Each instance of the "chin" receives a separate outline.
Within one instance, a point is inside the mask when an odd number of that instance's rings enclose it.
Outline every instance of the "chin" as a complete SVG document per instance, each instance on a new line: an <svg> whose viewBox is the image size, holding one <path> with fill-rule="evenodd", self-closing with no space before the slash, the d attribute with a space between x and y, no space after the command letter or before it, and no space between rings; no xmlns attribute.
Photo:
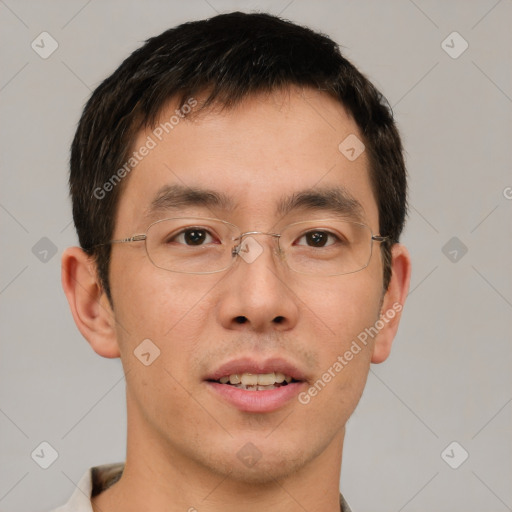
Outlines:
<svg viewBox="0 0 512 512"><path fill-rule="evenodd" d="M241 462L239 459L226 461L220 464L218 463L212 469L220 475L224 477L228 477L232 481L238 482L243 485L245 484L262 486L269 485L275 486L276 480L282 480L293 474L295 474L302 469L308 460L301 454L293 453L293 458L287 458L282 455L273 455L264 459L263 457L250 467Z"/></svg>
<svg viewBox="0 0 512 512"><path fill-rule="evenodd" d="M241 439L232 440L228 443L210 444L210 449L206 459L201 462L213 472L224 478L228 477L232 481L238 482L242 485L247 484L263 486L267 484L275 485L275 480L282 480L300 471L320 455L328 443L313 443L311 439L298 439L293 435L286 439L278 436L273 441L268 437L255 435L249 439L245 436Z"/></svg>

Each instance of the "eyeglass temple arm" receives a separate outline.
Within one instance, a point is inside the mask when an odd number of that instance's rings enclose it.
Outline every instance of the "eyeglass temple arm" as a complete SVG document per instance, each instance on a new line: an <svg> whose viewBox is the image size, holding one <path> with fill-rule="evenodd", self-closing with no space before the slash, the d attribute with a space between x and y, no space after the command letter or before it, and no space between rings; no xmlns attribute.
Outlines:
<svg viewBox="0 0 512 512"><path fill-rule="evenodd" d="M134 242L143 241L147 238L145 234L138 234L140 235L135 235L127 238L109 241L110 244L115 243L123 243Z"/></svg>
<svg viewBox="0 0 512 512"><path fill-rule="evenodd" d="M372 235L372 240L379 242L382 242L391 241L390 237L388 236Z"/></svg>

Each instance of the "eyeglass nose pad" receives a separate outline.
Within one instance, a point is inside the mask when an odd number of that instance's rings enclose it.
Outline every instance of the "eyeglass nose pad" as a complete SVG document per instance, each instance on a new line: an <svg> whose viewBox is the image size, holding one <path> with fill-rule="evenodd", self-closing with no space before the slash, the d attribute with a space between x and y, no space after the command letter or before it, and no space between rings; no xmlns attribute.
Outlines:
<svg viewBox="0 0 512 512"><path fill-rule="evenodd" d="M232 247L231 251L232 257L234 257L240 255L243 243L243 236L239 235L239 236L232 238L231 241L236 244Z"/></svg>

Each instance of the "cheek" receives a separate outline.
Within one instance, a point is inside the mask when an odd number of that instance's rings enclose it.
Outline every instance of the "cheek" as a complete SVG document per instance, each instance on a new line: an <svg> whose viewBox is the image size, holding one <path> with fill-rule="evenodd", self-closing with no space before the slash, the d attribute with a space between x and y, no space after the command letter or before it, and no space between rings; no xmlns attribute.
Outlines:
<svg viewBox="0 0 512 512"><path fill-rule="evenodd" d="M146 329L156 335L161 336L173 326L175 322L189 310L198 299L195 287L190 285L190 279L185 279L183 275L169 272L154 267L143 252L131 261L125 260L118 265L112 264L111 277L112 295L117 322L125 322L128 330L138 331Z"/></svg>
<svg viewBox="0 0 512 512"><path fill-rule="evenodd" d="M333 279L323 286L310 285L302 291L301 296L309 298L305 302L311 311L304 310L304 314L315 327L312 334L319 359L318 372L316 382L311 390L311 399L316 401L316 409L334 417L338 414L350 414L360 397L366 381L371 357L372 339L365 335L367 329L374 325L378 319L381 296L381 287L372 272L363 271Z"/></svg>
<svg viewBox="0 0 512 512"><path fill-rule="evenodd" d="M380 293L365 291L362 287L350 286L349 279L343 283L343 290L330 290L319 295L315 314L326 322L316 320L318 324L326 323L323 332L329 335L316 337L316 349L319 357L318 372L310 386L302 396L302 403L311 408L313 417L317 417L319 422L335 431L347 421L358 403L364 388L369 370L372 348L371 340L364 339L365 330L374 324L378 318L380 299Z"/></svg>
<svg viewBox="0 0 512 512"><path fill-rule="evenodd" d="M382 292L381 282L373 270L368 267L361 272L340 276L304 281L296 292L304 305L304 312L326 337L330 341L329 345L333 345L338 349L342 349L346 343L378 319Z"/></svg>
<svg viewBox="0 0 512 512"><path fill-rule="evenodd" d="M115 269L111 274L112 291L117 331L121 351L128 361L132 359L133 352L143 340L150 339L161 351L161 361L170 361L171 367L181 368L179 361L184 362L188 354L196 349L208 315L207 301L202 300L205 292L215 284L208 282L206 287L194 284L194 276L185 276L164 271L140 262L140 264L123 265Z"/></svg>
<svg viewBox="0 0 512 512"><path fill-rule="evenodd" d="M131 397L137 402L139 410L145 410L150 416L161 415L161 400L163 396L171 413L170 417L187 412L183 407L187 402L187 395L185 390L190 388L190 373L191 362L200 347L201 335L207 313L201 299L204 294L198 287L189 285L191 280L162 271L150 269L148 273L139 272L130 279L126 276L119 280L119 285L113 297L115 307L117 330L122 362L127 378L127 384ZM182 404L178 409L172 404Z"/></svg>

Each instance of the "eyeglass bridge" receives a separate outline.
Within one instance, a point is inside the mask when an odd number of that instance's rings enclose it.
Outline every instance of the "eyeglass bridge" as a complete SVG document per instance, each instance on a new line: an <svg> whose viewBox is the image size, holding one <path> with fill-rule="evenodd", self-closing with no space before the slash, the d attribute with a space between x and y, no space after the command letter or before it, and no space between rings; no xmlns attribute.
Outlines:
<svg viewBox="0 0 512 512"><path fill-rule="evenodd" d="M282 235L277 233L273 233L254 231L248 231L250 232L245 232L241 234L237 237L232 240L234 241L238 241L238 244L232 248L232 256L238 255L242 249L243 242L244 237L252 235L267 235L279 239Z"/></svg>

